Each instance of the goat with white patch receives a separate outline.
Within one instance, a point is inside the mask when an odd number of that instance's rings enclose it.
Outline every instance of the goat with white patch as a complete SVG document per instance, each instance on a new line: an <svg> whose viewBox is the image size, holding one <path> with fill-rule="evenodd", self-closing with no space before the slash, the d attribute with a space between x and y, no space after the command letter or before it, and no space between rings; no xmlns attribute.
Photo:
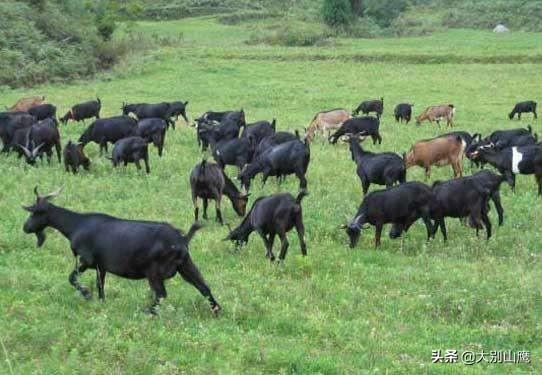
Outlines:
<svg viewBox="0 0 542 375"><path fill-rule="evenodd" d="M500 171L499 172L505 176L507 181L514 191L515 188L515 175L520 174L534 174L538 185L538 194L542 196L542 147L538 145L500 148L492 144L480 147L472 153L476 159L490 164Z"/></svg>

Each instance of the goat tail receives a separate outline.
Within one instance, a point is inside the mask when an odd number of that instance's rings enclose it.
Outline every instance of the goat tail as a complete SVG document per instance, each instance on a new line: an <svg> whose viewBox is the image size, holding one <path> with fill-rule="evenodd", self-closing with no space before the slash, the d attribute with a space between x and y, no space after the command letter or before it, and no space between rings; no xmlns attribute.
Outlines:
<svg viewBox="0 0 542 375"><path fill-rule="evenodd" d="M295 135L298 140L300 140L300 135L298 130L296 129L295 131Z"/></svg>
<svg viewBox="0 0 542 375"><path fill-rule="evenodd" d="M272 122L271 123L271 127L275 132L276 130L276 118L273 118Z"/></svg>
<svg viewBox="0 0 542 375"><path fill-rule="evenodd" d="M531 125L528 125L527 128L528 132L532 134L532 129Z"/></svg>
<svg viewBox="0 0 542 375"><path fill-rule="evenodd" d="M297 197L296 198L296 203L299 204L300 204L304 197L305 197L310 194L308 192L306 189L301 189Z"/></svg>
<svg viewBox="0 0 542 375"><path fill-rule="evenodd" d="M101 105L101 101L99 97L96 98L98 103L99 104Z"/></svg>
<svg viewBox="0 0 542 375"><path fill-rule="evenodd" d="M188 232L186 236L188 240L188 244L189 243L198 230L199 230L204 226L197 221L193 223Z"/></svg>

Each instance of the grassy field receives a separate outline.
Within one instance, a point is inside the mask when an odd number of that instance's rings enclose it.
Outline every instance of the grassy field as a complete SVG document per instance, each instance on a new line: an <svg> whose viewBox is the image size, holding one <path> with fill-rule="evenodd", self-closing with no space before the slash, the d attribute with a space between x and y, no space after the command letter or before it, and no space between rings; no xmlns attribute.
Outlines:
<svg viewBox="0 0 542 375"><path fill-rule="evenodd" d="M417 222L409 232L403 249L386 236L379 250L373 250L373 228L364 232L356 250L348 249L346 234L336 228L353 216L362 199L360 184L345 144L330 146L318 138L312 146L308 180L309 195L303 203L309 256L302 258L295 234L290 236L290 250L283 266L268 263L261 240L254 235L240 253L234 251L231 244L222 241L228 231L211 220L192 242L191 253L224 311L215 318L198 292L178 277L167 282L168 298L164 300L158 317L149 316L144 310L151 301L147 282L107 277L105 302L83 300L67 282L74 262L67 240L50 230L44 248L36 249L34 236L23 234L21 227L28 214L19 207L33 200L32 189L37 183L44 192L64 185L64 191L55 203L79 211L96 211L127 218L167 221L186 231L194 219L188 178L191 167L201 160L193 128L180 126L168 135L163 159L152 149L150 176L139 173L132 167L114 170L107 159L99 157L97 145L88 146L87 153L92 159L91 171L69 176L57 162L30 168L13 155L0 159L0 307L1 373L125 373L129 374L226 373L535 373L542 372L542 268L540 200L532 176L519 177L515 195L507 185L502 187L505 222L488 242L454 220L449 221L449 241L445 245L440 237L426 245L423 225ZM542 135L541 120L508 121L506 115L517 100L541 100L538 56L542 56L541 34L495 35L489 32L457 30L421 38L370 40L335 40L329 47L285 48L245 45L253 30L248 26L224 26L205 18L135 25L142 32L171 37L182 36L177 46L166 47L124 63L97 80L1 92L1 105L7 105L26 94L42 93L63 112L72 104L99 96L103 103L103 116L118 114L123 101L146 102L188 99L190 118L210 109L245 108L248 121L277 118L280 130L304 129L316 111L337 107L353 108L363 99L385 96L385 113L381 127L383 144L375 147L368 142L363 146L376 151L406 151L414 141L444 132L445 128L395 124L392 118L393 105L404 100L415 103L415 113L430 104L449 102L457 106L456 128L486 134L495 129L530 125ZM531 351L532 364L431 364L432 349ZM297 179L291 177L280 188L272 179L263 190L255 183L252 198L281 191L297 192ZM77 138L86 125L70 124L61 128L63 142ZM434 170L432 181L451 178L450 168ZM370 62L348 57L353 55L396 56ZM419 56L450 56L451 63L433 63ZM240 222L229 205L224 211L226 223ZM94 290L94 271L88 271L80 280ZM421 168L408 171L408 180L424 180ZM483 57L484 64L473 62L471 56ZM496 226L494 209L490 216Z"/></svg>

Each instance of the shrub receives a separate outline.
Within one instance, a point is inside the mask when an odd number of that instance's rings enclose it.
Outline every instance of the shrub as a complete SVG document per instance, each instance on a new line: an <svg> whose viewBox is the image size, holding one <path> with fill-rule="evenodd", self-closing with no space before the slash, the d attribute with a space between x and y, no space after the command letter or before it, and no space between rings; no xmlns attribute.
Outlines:
<svg viewBox="0 0 542 375"><path fill-rule="evenodd" d="M328 25L334 27L338 27L346 25L351 21L352 17L352 12L351 5L349 0L324 0L322 10L322 14L324 22Z"/></svg>
<svg viewBox="0 0 542 375"><path fill-rule="evenodd" d="M366 2L364 14L369 17L373 18L378 25L385 27L389 27L394 19L396 18L406 10L408 5L408 0L367 0Z"/></svg>
<svg viewBox="0 0 542 375"><path fill-rule="evenodd" d="M271 30L267 30L261 34L252 36L247 43L252 44L257 44L262 43L272 45L278 45L290 47L301 46L299 47L317 45L327 43L332 34L331 29L315 27L311 24L288 24L282 23Z"/></svg>

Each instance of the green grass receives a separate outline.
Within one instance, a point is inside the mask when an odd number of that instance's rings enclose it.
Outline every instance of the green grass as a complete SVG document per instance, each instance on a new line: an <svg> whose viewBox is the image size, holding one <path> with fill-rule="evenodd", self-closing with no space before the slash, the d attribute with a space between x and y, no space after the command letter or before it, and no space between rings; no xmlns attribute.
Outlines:
<svg viewBox="0 0 542 375"><path fill-rule="evenodd" d="M65 190L55 203L75 210L104 212L126 218L167 221L186 231L194 219L188 179L190 169L201 159L193 128L181 127L167 135L164 157L160 160L152 149L150 176L135 172L135 167L114 169L93 144L86 150L92 161L91 171L69 176L57 162L30 168L14 156L2 156L0 202L0 328L2 373L57 373L323 373L540 373L542 366L542 270L540 202L532 176L519 176L515 195L504 184L502 188L505 222L488 242L454 220L449 220L449 242L445 245L440 237L426 245L423 225L417 222L408 233L405 250L386 236L379 251L373 248L374 229L365 230L356 249L348 249L346 235L336 227L352 217L362 199L360 185L346 145L331 146L318 139L312 146L308 176L310 196L303 202L309 256L302 258L295 234L290 236L290 250L283 267L267 263L262 242L255 234L238 254L223 239L228 231L211 220L192 242L191 253L224 310L218 318L211 315L206 301L190 286L176 277L167 283L169 297L163 301L158 318L144 313L150 301L147 281L132 281L109 276L106 282L106 302L84 301L67 282L74 262L67 240L51 230L42 249L36 249L34 236L25 235L20 228L28 214L19 207L32 201L36 183L45 192L64 185ZM540 55L540 34L511 35L500 38L489 33L458 30L423 38L372 40L338 40L335 47L287 49L244 45L251 32L245 27L220 25L207 18L136 26L144 32L184 36L178 47L165 47L121 66L97 80L2 92L2 105L8 105L24 94L42 93L63 112L73 103L101 96L104 116L118 114L122 101L189 100L190 118L210 109L244 108L250 121L277 117L279 130L303 129L318 110L335 107L353 108L361 99L385 96L385 114L381 126L383 145L364 144L369 150L405 152L414 141L446 131L431 126L397 125L392 119L393 104L407 99L415 104L415 113L431 103L451 102L457 106L456 128L487 133L494 129L531 125L542 135L541 120L508 121L505 115L516 101L527 99L540 100L540 64L458 64L426 64L324 59L291 59L296 55L396 54L406 57L426 53L492 58L507 55ZM531 350L531 365L478 364L474 366L431 364L431 349ZM280 191L297 192L297 179L291 177L280 187L271 180L263 190L256 182L251 199ZM77 138L86 126L73 124L62 127L63 142ZM435 169L432 180L451 178L450 168ZM226 221L233 224L240 222L229 205L224 211ZM408 180L424 180L421 169L409 169ZM87 286L94 286L94 271L88 271L81 279ZM445 45L456 46L450 53ZM490 216L496 225L494 209Z"/></svg>

